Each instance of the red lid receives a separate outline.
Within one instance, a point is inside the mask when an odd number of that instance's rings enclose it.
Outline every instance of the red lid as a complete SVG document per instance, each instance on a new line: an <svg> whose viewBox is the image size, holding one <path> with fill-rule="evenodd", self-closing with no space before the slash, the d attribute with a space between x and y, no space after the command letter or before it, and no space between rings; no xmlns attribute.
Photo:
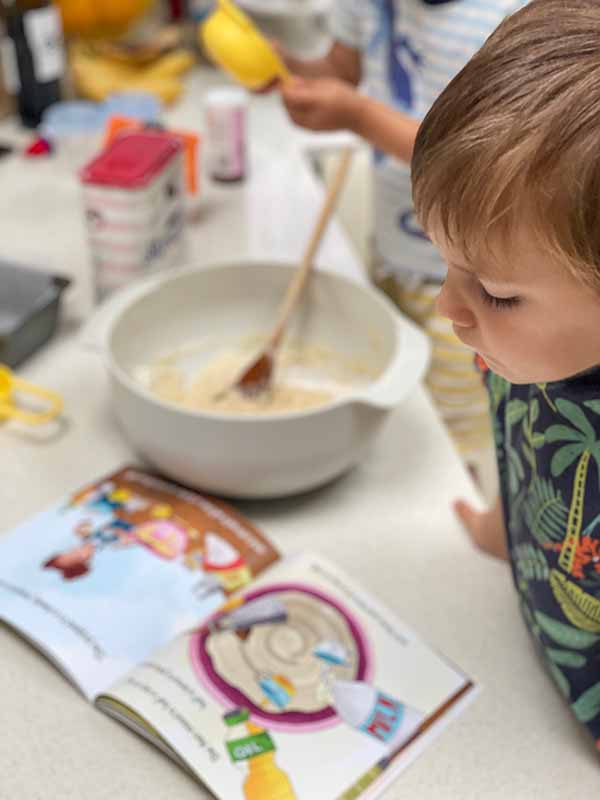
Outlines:
<svg viewBox="0 0 600 800"><path fill-rule="evenodd" d="M162 132L149 132L145 131L125 134L115 139L94 159L82 169L80 176L83 183L100 184L132 189L145 187L150 181L181 148L178 140Z"/></svg>

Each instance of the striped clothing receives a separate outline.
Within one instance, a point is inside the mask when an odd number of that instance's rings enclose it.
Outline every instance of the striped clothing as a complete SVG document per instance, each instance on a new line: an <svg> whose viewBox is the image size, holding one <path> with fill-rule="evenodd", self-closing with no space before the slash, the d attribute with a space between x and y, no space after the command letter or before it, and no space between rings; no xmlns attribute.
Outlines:
<svg viewBox="0 0 600 800"><path fill-rule="evenodd" d="M432 347L432 359L426 379L426 384L438 412L442 418L454 443L464 460L470 464L476 464L478 457L492 445L491 426L488 396L480 374L474 366L474 354L463 345L453 332L451 322L437 314L435 306L439 285L422 281L414 288L409 288L396 280L391 275L376 282L405 314L415 321L429 337Z"/></svg>
<svg viewBox="0 0 600 800"><path fill-rule="evenodd" d="M418 120L422 119L443 89L479 48L504 17L525 4L526 0L459 0L431 5L419 0L337 0L332 13L331 28L334 39L361 51L365 90L374 98L401 111ZM409 166L388 155L376 152L374 156L376 245L384 270L389 273L416 273L439 280L444 278L445 267L441 258L425 236L415 219L412 203Z"/></svg>
<svg viewBox="0 0 600 800"><path fill-rule="evenodd" d="M413 209L409 165L383 153L374 152L375 222L375 254L374 273L376 282L406 314L415 320L431 338L433 355L427 382L432 398L456 445L467 462L476 461L479 454L491 445L491 431L486 391L473 364L473 354L463 346L453 333L451 324L436 313L435 300L446 271L443 261L418 224ZM424 117L435 100L454 76L480 47L505 16L526 4L526 0L456 0L433 4L418 0L336 0L332 16L332 34L336 40L361 51L364 87L372 97L418 120Z"/></svg>

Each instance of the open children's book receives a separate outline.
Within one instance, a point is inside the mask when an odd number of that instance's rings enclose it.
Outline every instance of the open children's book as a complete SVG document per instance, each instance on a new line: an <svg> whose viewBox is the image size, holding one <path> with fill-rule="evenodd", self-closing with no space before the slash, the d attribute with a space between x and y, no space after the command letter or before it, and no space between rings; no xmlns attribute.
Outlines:
<svg viewBox="0 0 600 800"><path fill-rule="evenodd" d="M267 538L229 506L130 467L82 489L0 539L0 617L46 654L99 709L117 718L167 753L223 800L330 800L375 797L474 694L474 684L336 567L311 553L282 559Z"/></svg>

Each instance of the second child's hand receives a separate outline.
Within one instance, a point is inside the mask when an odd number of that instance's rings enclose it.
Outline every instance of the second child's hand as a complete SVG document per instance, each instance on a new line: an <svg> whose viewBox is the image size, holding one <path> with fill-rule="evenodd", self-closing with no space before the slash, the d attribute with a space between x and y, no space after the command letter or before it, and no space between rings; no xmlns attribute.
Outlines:
<svg viewBox="0 0 600 800"><path fill-rule="evenodd" d="M305 79L292 76L292 77L279 83L282 100L292 121L301 127L315 131L352 130L360 110L360 96L354 87L336 78Z"/></svg>
<svg viewBox="0 0 600 800"><path fill-rule="evenodd" d="M501 502L499 498L492 508L485 511L479 511L463 500L457 500L453 505L453 509L469 535L472 542L480 549L491 556L504 560L509 558L506 533Z"/></svg>

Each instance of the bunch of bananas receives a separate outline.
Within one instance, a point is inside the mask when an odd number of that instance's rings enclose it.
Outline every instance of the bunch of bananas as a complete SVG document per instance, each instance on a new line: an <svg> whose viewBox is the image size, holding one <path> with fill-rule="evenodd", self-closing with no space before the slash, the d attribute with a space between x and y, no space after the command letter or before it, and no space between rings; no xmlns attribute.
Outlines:
<svg viewBox="0 0 600 800"><path fill-rule="evenodd" d="M79 41L72 44L70 51L70 62L73 79L76 90L82 96L95 101L102 101L112 93L126 91L140 91L154 93L165 105L174 102L182 92L183 86L181 77L194 63L194 56L187 50L179 48L150 60L135 58L127 59L122 56L117 57L99 45L88 42Z"/></svg>

